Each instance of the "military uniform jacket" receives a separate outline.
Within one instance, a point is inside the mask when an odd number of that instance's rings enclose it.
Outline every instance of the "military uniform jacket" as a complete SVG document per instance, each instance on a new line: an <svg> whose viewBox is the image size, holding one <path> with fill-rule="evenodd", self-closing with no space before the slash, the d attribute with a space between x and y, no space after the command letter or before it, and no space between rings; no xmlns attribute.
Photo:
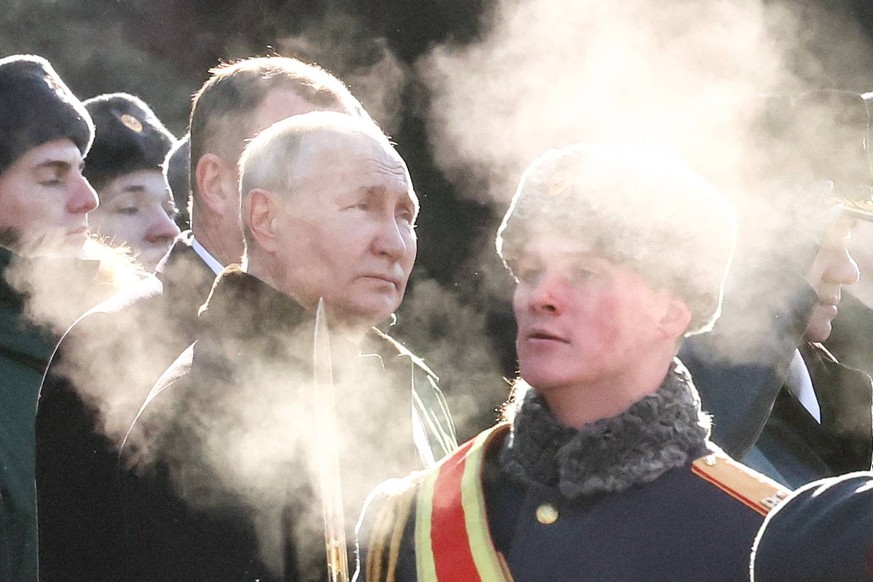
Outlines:
<svg viewBox="0 0 873 582"><path fill-rule="evenodd" d="M752 558L753 582L792 582L800 580L859 582L873 580L873 472L853 472L845 475L814 481L799 489L769 514L755 542Z"/></svg>
<svg viewBox="0 0 873 582"><path fill-rule="evenodd" d="M578 431L558 427L538 396L528 395L510 431L506 425L480 435L442 463L440 468L382 485L373 495L362 519L360 534L362 557L356 580L452 581L483 580L549 581L560 580L747 580L750 547L766 512L788 492L765 477L736 463L710 444L691 415L676 414L674 385L640 401L619 417L598 421ZM662 431L657 417L679 428ZM684 400L687 412L694 408L694 400ZM652 431L640 430L643 421Z"/></svg>
<svg viewBox="0 0 873 582"><path fill-rule="evenodd" d="M41 389L36 421L36 480L39 509L40 577L43 582L120 580L120 542L123 534L118 484L118 447L141 404L158 377L193 340L197 310L206 299L215 275L192 248L190 231L179 236L155 274L90 310L65 333L52 357Z"/></svg>
<svg viewBox="0 0 873 582"><path fill-rule="evenodd" d="M127 467L121 476L126 580L246 581L323 580L325 565L321 507L314 490L317 486L307 464L307 455L315 449L312 379L314 317L293 300L233 265L219 276L199 317L197 339L160 378L131 428L120 455ZM353 525L367 490L389 475L402 475L419 465L416 458L439 457L456 446L452 424L434 377L417 358L380 332L372 330L361 346L347 344L338 336L331 338L339 418L346 520ZM423 441L413 438L415 421L430 431L425 451L415 449Z"/></svg>

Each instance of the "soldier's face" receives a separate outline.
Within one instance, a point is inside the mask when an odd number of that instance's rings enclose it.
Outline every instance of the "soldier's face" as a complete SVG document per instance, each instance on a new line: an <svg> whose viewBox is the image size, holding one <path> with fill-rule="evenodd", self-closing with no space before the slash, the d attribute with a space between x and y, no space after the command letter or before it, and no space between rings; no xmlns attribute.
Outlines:
<svg viewBox="0 0 873 582"><path fill-rule="evenodd" d="M577 389L589 390L611 386L610 390L617 390L624 384L623 379L634 375L655 342L663 342L660 321L670 305L672 294L652 289L644 279L628 266L614 263L591 252L573 240L556 235L533 235L512 263L513 273L518 281L513 300L513 306L518 328L516 341L521 377L546 396Z"/></svg>
<svg viewBox="0 0 873 582"><path fill-rule="evenodd" d="M88 223L87 214L98 206L96 194L82 174L83 160L80 152L73 142L67 139L57 139L32 149L19 158L0 175L0 232L4 233L2 244L26 255L45 254L74 255L81 251L87 236Z"/></svg>
<svg viewBox="0 0 873 582"><path fill-rule="evenodd" d="M153 270L169 249L175 237L180 231L173 220L176 210L163 174L160 170L142 170L119 176L108 183L99 193L101 202L99 207L88 216L93 230L113 244L125 244L131 249L138 260L149 270Z"/></svg>
<svg viewBox="0 0 873 582"><path fill-rule="evenodd" d="M848 250L848 246L855 220L848 216L843 216L827 231L806 277L818 296L818 302L804 334L805 341L819 342L825 341L831 333L833 320L837 314L843 285L850 285L858 281L859 273L858 267Z"/></svg>
<svg viewBox="0 0 873 582"><path fill-rule="evenodd" d="M414 226L419 206L405 164L393 149L364 134L353 134L319 138L325 141L297 163L303 170L292 192L285 195L278 228L278 260L281 264L280 289L313 310L320 296L324 298L331 318L353 326L371 326L387 318L400 305L416 255L417 245Z"/></svg>

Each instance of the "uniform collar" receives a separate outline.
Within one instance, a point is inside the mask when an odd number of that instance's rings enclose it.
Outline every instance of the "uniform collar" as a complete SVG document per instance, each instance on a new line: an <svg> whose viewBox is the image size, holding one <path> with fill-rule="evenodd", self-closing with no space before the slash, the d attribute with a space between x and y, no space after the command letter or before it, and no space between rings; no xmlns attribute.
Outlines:
<svg viewBox="0 0 873 582"><path fill-rule="evenodd" d="M590 423L577 430L563 426L556 419L541 396L533 390L529 391L514 420L512 434L505 443L500 455L500 465L510 478L525 485L537 483L558 488L562 495L570 499L589 494L621 491L635 484L650 482L669 470L684 465L704 448L709 434L709 418L701 412L699 398L686 369L677 359L661 386L655 393L643 398L619 415Z"/></svg>

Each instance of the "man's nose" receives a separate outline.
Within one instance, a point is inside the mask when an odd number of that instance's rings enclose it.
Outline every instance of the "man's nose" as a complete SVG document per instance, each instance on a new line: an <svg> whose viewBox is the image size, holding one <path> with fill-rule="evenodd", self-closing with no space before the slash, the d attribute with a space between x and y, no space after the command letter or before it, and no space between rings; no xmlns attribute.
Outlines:
<svg viewBox="0 0 873 582"><path fill-rule="evenodd" d="M564 297L567 291L568 283L565 277L559 273L551 271L544 271L537 279L534 284L530 297L530 305L534 310L555 313L562 313L564 305Z"/></svg>
<svg viewBox="0 0 873 582"><path fill-rule="evenodd" d="M97 194L85 177L80 174L72 178L72 183L68 192L68 198L67 209L70 214L85 214L94 210L99 206L99 200Z"/></svg>
<svg viewBox="0 0 873 582"><path fill-rule="evenodd" d="M155 216L146 233L146 240L150 243L154 244L161 243L167 243L175 238L180 232L180 230L173 220L161 208L155 212Z"/></svg>
<svg viewBox="0 0 873 582"><path fill-rule="evenodd" d="M398 259L408 252L414 239L414 233L410 236L404 236L404 226L393 219L383 221L381 225L374 244L375 249L378 254L383 254L389 256L394 259Z"/></svg>
<svg viewBox="0 0 873 582"><path fill-rule="evenodd" d="M858 281L860 274L859 267L847 249L840 249L833 251L823 278L829 282L844 285L852 285Z"/></svg>

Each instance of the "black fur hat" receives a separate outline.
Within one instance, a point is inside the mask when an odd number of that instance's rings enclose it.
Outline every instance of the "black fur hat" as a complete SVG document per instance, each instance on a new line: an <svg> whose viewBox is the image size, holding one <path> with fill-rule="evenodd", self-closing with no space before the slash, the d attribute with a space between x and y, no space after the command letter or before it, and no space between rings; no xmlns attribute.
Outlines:
<svg viewBox="0 0 873 582"><path fill-rule="evenodd" d="M11 164L28 151L50 141L61 138L69 138L84 155L88 152L94 133L93 124L83 105L74 95L44 58L32 55L15 55L0 59L0 173L4 172Z"/></svg>
<svg viewBox="0 0 873 582"><path fill-rule="evenodd" d="M114 93L97 96L85 101L84 105L94 122L95 134L93 146L85 161L84 175L98 191L110 181L118 176L139 170L150 169L161 170L165 158L176 140L150 108L140 98L124 93Z"/></svg>

